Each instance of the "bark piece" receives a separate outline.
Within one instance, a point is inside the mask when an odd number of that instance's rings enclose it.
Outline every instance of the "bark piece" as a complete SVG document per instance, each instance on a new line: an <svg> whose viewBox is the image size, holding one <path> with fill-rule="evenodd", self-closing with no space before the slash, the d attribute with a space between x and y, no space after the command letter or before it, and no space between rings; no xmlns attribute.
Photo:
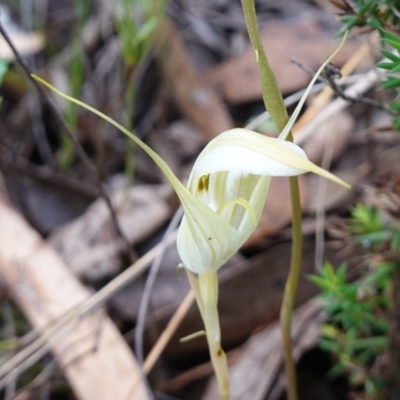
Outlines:
<svg viewBox="0 0 400 400"><path fill-rule="evenodd" d="M82 286L59 257L25 221L21 216L8 205L4 198L0 196L0 279L4 286L35 328L40 330L52 321L89 297L89 291ZM51 340L49 346L63 370L79 400L147 399L144 387L141 382L139 369L129 348L110 319L101 312L83 317L79 322ZM131 395L129 394L136 379L138 381Z"/></svg>

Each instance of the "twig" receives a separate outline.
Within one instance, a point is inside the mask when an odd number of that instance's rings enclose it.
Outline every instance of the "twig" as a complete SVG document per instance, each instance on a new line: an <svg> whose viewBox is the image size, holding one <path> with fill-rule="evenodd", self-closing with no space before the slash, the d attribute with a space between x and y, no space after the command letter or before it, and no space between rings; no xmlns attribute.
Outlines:
<svg viewBox="0 0 400 400"><path fill-rule="evenodd" d="M328 84L334 93L341 98L354 104L356 103L360 103L369 105L387 112L391 115L396 115L392 110L383 103L373 99L366 97L361 96L355 97L350 96L346 94L344 90L338 85L337 79L341 78L340 69L336 69L331 71L334 73L329 73L321 74L319 80ZM291 59L292 63L294 64L312 76L315 74L312 70L308 68L295 59Z"/></svg>
<svg viewBox="0 0 400 400"><path fill-rule="evenodd" d="M138 364L142 367L144 358L143 355L143 335L146 319L146 315L151 294L160 266L166 250L169 236L176 230L183 213L182 206L175 213L169 224L161 242L161 249L156 256L151 265L142 296L139 307L135 332L135 353Z"/></svg>
<svg viewBox="0 0 400 400"><path fill-rule="evenodd" d="M187 294L182 302L168 323L166 327L156 343L151 350L146 359L144 364L144 368L147 374L151 371L155 363L173 335L187 313L189 311L195 300L194 293L191 291L187 293Z"/></svg>
<svg viewBox="0 0 400 400"><path fill-rule="evenodd" d="M180 219L182 218L183 210L182 205L175 213L168 226L161 242L161 249L153 261L149 272L141 299L138 312L135 334L135 355L142 374L142 381L145 383L149 393L151 393L143 366L143 362L144 358L143 353L143 336L146 320L146 316L152 290L166 250L168 240L173 231L177 229Z"/></svg>
<svg viewBox="0 0 400 400"><path fill-rule="evenodd" d="M326 87L318 96L311 105L298 120L294 128L294 136L296 136L296 132L302 128L314 118L322 108L326 105L333 94L331 87ZM370 54L371 48L376 42L376 38L372 37L361 46L359 48L345 64L341 70L341 75L348 78L349 76L362 61Z"/></svg>
<svg viewBox="0 0 400 400"><path fill-rule="evenodd" d="M361 103L369 105L387 112L393 116L397 114L391 110L388 106L376 100L365 97L352 97L346 94L342 88L338 86L335 80L330 77L327 77L330 86L335 93L336 94L343 99L348 101L352 103Z"/></svg>
<svg viewBox="0 0 400 400"><path fill-rule="evenodd" d="M129 242L122 230L119 224L110 199L104 188L100 177L96 168L88 157L76 136L67 125L63 117L57 108L53 103L50 97L40 85L31 76L32 72L30 71L29 67L24 61L5 30L2 24L0 22L0 33L3 37L14 54L17 61L28 78L32 83L53 114L58 124L71 140L74 145L78 155L85 166L92 175L99 190L100 195L106 203L109 210L112 222L116 233L124 243L128 254L132 262L137 259Z"/></svg>
<svg viewBox="0 0 400 400"><path fill-rule="evenodd" d="M264 111L253 119L250 123L245 126L245 129L255 130L265 122L270 116L268 111ZM284 103L287 108L293 105L299 101L305 93L306 89L302 89L284 98ZM367 74L363 74L361 75L356 75L348 76L340 78L340 84L351 84ZM318 93L325 88L326 90L326 83L321 82L315 84L310 91L310 94ZM295 123L295 129L298 125L298 123Z"/></svg>
<svg viewBox="0 0 400 400"><path fill-rule="evenodd" d="M43 384L47 383L51 383L51 380L61 377L61 371L58 367L56 362L53 360L48 363L40 373L28 384L17 392L17 393L13 400L28 400L33 398L33 392L38 390Z"/></svg>
<svg viewBox="0 0 400 400"><path fill-rule="evenodd" d="M144 363L143 368L145 373L149 374L156 362L167 345L194 302L195 298L193 291L189 291L186 296L177 309L170 320L155 344L148 355ZM132 385L132 387L128 394L124 400L128 400L131 396L132 392L135 390L136 386L140 381L138 377Z"/></svg>
<svg viewBox="0 0 400 400"><path fill-rule="evenodd" d="M2 312L4 321L5 319L4 330L6 334L5 337L8 339L15 339L16 337L14 319L12 311L11 306L8 300L5 300L2 306ZM16 387L16 376L9 378L7 385L5 389L5 400L13 399L15 393Z"/></svg>
<svg viewBox="0 0 400 400"><path fill-rule="evenodd" d="M297 124L294 129L295 143L300 145L310 136L321 123L331 116L336 114L341 110L349 106L350 102L339 97L338 97L322 110L314 114L312 119L305 124L300 124L300 129ZM370 89L375 84L379 77L375 70L371 70L362 76L362 78L346 89L346 94L352 97L358 97L358 95Z"/></svg>
<svg viewBox="0 0 400 400"><path fill-rule="evenodd" d="M45 343L38 348L31 354L27 357L19 364L13 367L8 373L4 378L0 379L0 389L6 386L7 383L10 378L17 379L18 376L48 353L50 349L50 345Z"/></svg>
<svg viewBox="0 0 400 400"><path fill-rule="evenodd" d="M37 93L33 93L33 96L28 96L27 103L27 107L32 123L32 134L38 150L39 155L45 164L49 163L53 167L56 165L56 161L52 153L43 122L42 111L38 102ZM33 0L20 2L21 8L21 13L23 28L24 28L30 31L33 29ZM28 55L26 58L26 63L31 69L35 69L35 59L33 55Z"/></svg>
<svg viewBox="0 0 400 400"><path fill-rule="evenodd" d="M376 100L361 96L361 92L354 95L349 95L348 90L343 90L340 86L341 83L337 81L337 73L340 76L349 76L354 70L363 60L366 56L370 54L371 47L379 41L375 36L371 36L369 41L366 41L354 54L346 63L341 70L336 69L336 73L326 75L322 77L329 85L318 97L310 108L309 107L299 120L295 127L294 132L296 135L297 130L301 129L307 122L311 120L316 113L324 106L332 95L335 94L339 97L351 103L363 103L385 111L392 115L396 114L386 105ZM295 61L295 64L309 73L311 72L299 63Z"/></svg>
<svg viewBox="0 0 400 400"><path fill-rule="evenodd" d="M94 344L87 349L76 355L62 367L57 365L56 360L51 360L40 374L32 381L18 392L13 400L27 400L33 397L31 391L38 390L41 386L52 383L50 380L61 376L67 369L75 363L78 362L88 355L94 353L97 349L99 331L101 330L101 325L93 332L89 332L86 336L79 339L74 343L72 343L63 350L64 354L70 352L73 346L78 345L79 341L83 341L90 337L94 337ZM13 373L17 376L25 370L19 366ZM45 355L49 349L45 346L42 350L43 355ZM30 364L34 364L38 360L32 359ZM99 323L101 324L104 319L99 317Z"/></svg>

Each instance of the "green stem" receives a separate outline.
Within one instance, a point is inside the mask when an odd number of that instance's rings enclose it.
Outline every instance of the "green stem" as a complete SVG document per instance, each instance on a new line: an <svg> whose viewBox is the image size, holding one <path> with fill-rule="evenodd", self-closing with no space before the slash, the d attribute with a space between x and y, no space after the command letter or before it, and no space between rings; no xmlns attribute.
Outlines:
<svg viewBox="0 0 400 400"><path fill-rule="evenodd" d="M298 179L290 176L290 186L292 201L292 218L293 222L292 229L292 247L290 269L288 277L286 282L280 315L281 330L284 352L287 380L287 398L290 400L297 400L298 396L297 389L297 380L295 364L293 357L293 346L291 334L292 317L301 269L302 251L302 216L299 193Z"/></svg>
<svg viewBox="0 0 400 400"><path fill-rule="evenodd" d="M218 297L218 276L216 271L199 274L198 280L187 270L189 281L196 298L197 303L204 323L211 361L216 375L219 389L220 400L229 400L229 378L227 358L221 346L221 337L219 316L217 307Z"/></svg>
<svg viewBox="0 0 400 400"><path fill-rule="evenodd" d="M292 316L301 268L302 250L302 218L298 180L297 177L290 177L290 185L292 209L292 248L290 269L286 284L280 315L282 336L285 356L285 363L287 379L287 396L289 400L297 400L297 382L295 364L293 357L293 347L291 333ZM283 131L289 119L276 78L270 67L265 53L262 44L257 21L254 0L242 0L242 5L249 34L250 40L255 51L256 57L260 70L263 99L266 108L270 114L280 132ZM291 132L286 139L290 141L294 141Z"/></svg>
<svg viewBox="0 0 400 400"><path fill-rule="evenodd" d="M133 67L127 67L125 75L126 87L124 95L125 99L126 127L127 125L129 131L134 131L133 121L134 117L135 94L135 76ZM126 154L125 173L127 180L127 188L133 184L135 171L135 143L127 137L126 146Z"/></svg>
<svg viewBox="0 0 400 400"><path fill-rule="evenodd" d="M280 132L284 129L288 121L288 115L275 75L270 67L262 44L257 21L254 0L241 0L250 40L254 50L256 59L259 65L260 70L263 99L265 106Z"/></svg>

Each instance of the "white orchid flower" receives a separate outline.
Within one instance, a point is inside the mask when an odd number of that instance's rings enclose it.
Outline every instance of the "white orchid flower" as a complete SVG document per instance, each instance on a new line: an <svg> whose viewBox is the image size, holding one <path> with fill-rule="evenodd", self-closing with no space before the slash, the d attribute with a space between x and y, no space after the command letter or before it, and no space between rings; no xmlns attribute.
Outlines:
<svg viewBox="0 0 400 400"><path fill-rule="evenodd" d="M246 129L233 129L220 134L207 145L196 160L189 178L187 188L182 184L162 158L138 138L118 123L92 107L61 92L37 76L33 77L57 94L99 116L119 129L145 151L160 168L173 187L181 202L184 210L184 216L180 226L177 241L178 251L184 265L187 269L189 280L197 301L206 329L211 358L219 382L221 399L229 399L229 387L226 356L220 346L220 331L217 307L218 291L217 271L243 244L255 229L260 219L267 195L270 182L272 176L293 176L308 172L312 172L345 186L350 187L338 178L309 161L303 150L297 145L284 140L289 133L320 70L314 78L295 110L287 125L278 138L270 138ZM199 275L197 279L190 271Z"/></svg>
<svg viewBox="0 0 400 400"><path fill-rule="evenodd" d="M246 129L234 129L224 132L208 143L194 164L186 189L162 158L137 137L109 117L88 105L61 92L37 76L33 77L57 94L96 114L116 127L129 137L147 153L161 169L175 190L184 208L184 216L179 230L177 242L179 254L185 267L197 274L214 271L221 267L243 244L254 230L259 222L266 198L271 176L293 176L308 172L312 172L345 186L349 187L343 181L309 161L303 150L295 144L279 139L268 137ZM300 102L287 126L280 136L282 138L289 132L294 121L294 117L300 110L302 102Z"/></svg>
<svg viewBox="0 0 400 400"><path fill-rule="evenodd" d="M295 144L278 139L267 137L247 129L232 129L221 134L211 141L200 154L192 169L187 188L190 193L197 200L197 207L185 207L184 201L185 214L179 230L177 242L179 254L185 267L198 274L217 270L241 247L255 229L260 219L267 195L271 176L293 176L308 172L313 172L345 186L349 186L333 175L310 162L302 149Z"/></svg>

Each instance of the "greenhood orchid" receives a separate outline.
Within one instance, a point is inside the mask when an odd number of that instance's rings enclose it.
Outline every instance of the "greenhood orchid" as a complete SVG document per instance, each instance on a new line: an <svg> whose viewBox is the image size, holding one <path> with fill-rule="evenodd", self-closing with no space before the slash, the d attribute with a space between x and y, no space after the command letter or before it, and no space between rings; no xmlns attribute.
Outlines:
<svg viewBox="0 0 400 400"><path fill-rule="evenodd" d="M185 210L185 214L179 230L177 242L179 254L185 267L196 273L218 270L242 245L246 241L258 224L265 203L271 176L291 176L309 172L313 172L345 186L341 180L310 162L302 149L293 143L269 137L244 129L232 129L221 134L211 141L200 154L192 169L187 188L191 195L199 201L195 211Z"/></svg>
<svg viewBox="0 0 400 400"><path fill-rule="evenodd" d="M309 161L303 150L297 145L280 139L268 137L246 129L234 129L224 132L211 141L200 154L192 169L187 188L180 182L163 159L142 141L114 120L88 105L61 92L39 77L34 78L59 95L96 114L116 127L129 137L147 153L161 169L175 190L182 204L185 214L179 230L177 242L179 254L185 267L198 274L217 270L243 245L258 224L266 198L271 176L292 176L308 172L312 172L348 187L343 181Z"/></svg>
<svg viewBox="0 0 400 400"><path fill-rule="evenodd" d="M183 206L184 216L179 229L177 240L178 251L186 270L204 322L212 361L219 382L221 399L229 399L229 386L226 357L220 345L220 331L217 307L218 291L217 271L243 244L255 229L260 219L267 195L272 176L292 176L312 172L347 187L343 181L309 161L303 150L297 145L284 140L290 131L313 83L320 71L314 78L279 138L271 138L246 129L233 129L222 133L208 143L195 162L186 187L182 184L162 158L137 137L114 120L90 106L61 92L37 76L33 77L58 95L92 112L116 127L145 151L160 168L173 187ZM198 274L197 279L193 273Z"/></svg>

